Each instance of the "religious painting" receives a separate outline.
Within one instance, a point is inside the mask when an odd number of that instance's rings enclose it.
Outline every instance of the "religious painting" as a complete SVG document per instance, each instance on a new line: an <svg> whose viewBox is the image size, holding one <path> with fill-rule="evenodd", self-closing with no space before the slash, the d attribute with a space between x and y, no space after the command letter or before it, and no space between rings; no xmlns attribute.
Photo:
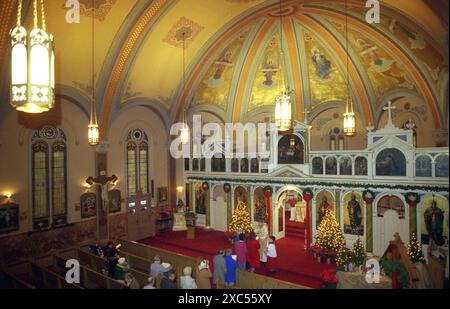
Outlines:
<svg viewBox="0 0 450 309"><path fill-rule="evenodd" d="M235 158L234 158L232 159L231 160L231 172L238 173L239 171L239 159Z"/></svg>
<svg viewBox="0 0 450 309"><path fill-rule="evenodd" d="M317 194L316 199L316 229L317 229L328 211L334 212L334 198L332 193L326 190L322 190Z"/></svg>
<svg viewBox="0 0 450 309"><path fill-rule="evenodd" d="M323 159L319 157L314 157L312 161L312 172L313 174L322 175L323 173Z"/></svg>
<svg viewBox="0 0 450 309"><path fill-rule="evenodd" d="M189 158L185 158L184 161L184 169L185 171L189 171L190 169L190 160Z"/></svg>
<svg viewBox="0 0 450 309"><path fill-rule="evenodd" d="M249 171L249 163L247 158L243 158L242 160L241 158L240 165L240 172L243 173L248 173Z"/></svg>
<svg viewBox="0 0 450 309"><path fill-rule="evenodd" d="M376 176L406 176L406 160L404 154L400 150L393 148L383 149L377 156L376 161Z"/></svg>
<svg viewBox="0 0 450 309"><path fill-rule="evenodd" d="M418 177L432 177L432 161L430 157L425 155L420 155L422 156L417 157L415 163L415 175Z"/></svg>
<svg viewBox="0 0 450 309"><path fill-rule="evenodd" d="M350 192L345 195L344 200L344 233L353 235L364 236L364 203L362 199L361 194L357 192Z"/></svg>
<svg viewBox="0 0 450 309"><path fill-rule="evenodd" d="M342 175L351 176L352 174L352 159L349 157L341 157L339 161L339 166L340 170L339 174Z"/></svg>
<svg viewBox="0 0 450 309"><path fill-rule="evenodd" d="M449 177L449 156L447 155L439 155L435 160L435 176L438 177Z"/></svg>
<svg viewBox="0 0 450 309"><path fill-rule="evenodd" d="M195 213L205 215L206 213L207 193L203 188L202 183L200 182L195 184Z"/></svg>
<svg viewBox="0 0 450 309"><path fill-rule="evenodd" d="M384 213L389 210L393 210L398 213L398 218L400 219L404 219L405 217L405 206L403 202L399 197L395 196L391 196L387 195L387 196L382 197L379 201L377 205L377 216L380 217L384 217Z"/></svg>
<svg viewBox="0 0 450 309"><path fill-rule="evenodd" d="M313 107L331 100L338 100L338 98L344 97L346 93L346 82L334 59L325 47L326 43L309 31L303 31L304 43L305 48L304 52L306 56L305 58L307 65L311 96L311 103ZM299 33L303 30L298 29ZM296 27L300 27L297 24Z"/></svg>
<svg viewBox="0 0 450 309"><path fill-rule="evenodd" d="M9 203L8 204L0 205L0 233L7 233L20 230L19 229L20 216L19 211L19 204Z"/></svg>
<svg viewBox="0 0 450 309"><path fill-rule="evenodd" d="M168 200L168 188L166 187L161 187L157 189L158 195L158 205L163 205L167 204Z"/></svg>
<svg viewBox="0 0 450 309"><path fill-rule="evenodd" d="M248 35L248 31L245 30L240 33L237 36L221 53L216 55L216 57L206 73L198 87L197 91L194 98L193 105L198 105L211 104L217 106L225 111L228 106L227 102L231 82L236 66L236 61L243 45Z"/></svg>
<svg viewBox="0 0 450 309"><path fill-rule="evenodd" d="M366 158L364 157L357 157L355 160L355 175L360 176L367 176L368 172L368 163Z"/></svg>
<svg viewBox="0 0 450 309"><path fill-rule="evenodd" d="M436 196L428 194L422 200L419 213L421 222L421 242L424 244L431 244L435 246L443 246L448 239L449 219L449 208L447 199L440 196Z"/></svg>
<svg viewBox="0 0 450 309"><path fill-rule="evenodd" d="M226 167L226 163L225 156L221 154L217 157L213 156L211 160L211 171L214 172L225 172Z"/></svg>
<svg viewBox="0 0 450 309"><path fill-rule="evenodd" d="M256 158L252 158L250 162L250 169L251 173L259 173L259 160Z"/></svg>
<svg viewBox="0 0 450 309"><path fill-rule="evenodd" d="M297 136L292 134L290 135L286 135L282 137L278 143L278 164L304 164L304 146L302 140Z"/></svg>
<svg viewBox="0 0 450 309"><path fill-rule="evenodd" d="M243 202L247 207L247 209L249 212L250 214L250 201L248 191L245 187L241 186L239 186L235 188L234 195L234 202L235 208L238 203L239 200Z"/></svg>
<svg viewBox="0 0 450 309"><path fill-rule="evenodd" d="M202 172L206 171L206 160L205 158L201 158L200 161L200 171Z"/></svg>
<svg viewBox="0 0 450 309"><path fill-rule="evenodd" d="M280 43L277 29L273 31L275 32L266 45L262 47L264 50L258 60L258 64L251 91L250 101L248 102L247 111L250 111L263 106L273 105L273 100L279 93L282 80L282 74L280 74L280 64L281 62L279 49Z"/></svg>
<svg viewBox="0 0 450 309"><path fill-rule="evenodd" d="M334 157L328 157L325 162L325 170L327 175L337 175L337 159Z"/></svg>
<svg viewBox="0 0 450 309"><path fill-rule="evenodd" d="M97 212L96 208L97 202L97 198L96 194L91 192L88 192L83 194L80 198L80 202L81 218L89 218L95 216Z"/></svg>
<svg viewBox="0 0 450 309"><path fill-rule="evenodd" d="M121 208L121 191L117 189L113 189L108 192L109 210L110 213L120 212Z"/></svg>
<svg viewBox="0 0 450 309"><path fill-rule="evenodd" d="M254 212L254 221L267 223L267 203L266 205L267 200L264 194L264 189L261 187L259 187L255 189L254 194L254 208L253 206Z"/></svg>

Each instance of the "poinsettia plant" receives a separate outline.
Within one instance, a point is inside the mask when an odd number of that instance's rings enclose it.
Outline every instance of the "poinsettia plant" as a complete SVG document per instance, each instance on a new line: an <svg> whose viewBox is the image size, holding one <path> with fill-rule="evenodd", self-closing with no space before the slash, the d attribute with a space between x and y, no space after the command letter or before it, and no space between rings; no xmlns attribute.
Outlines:
<svg viewBox="0 0 450 309"><path fill-rule="evenodd" d="M336 288L338 281L335 270L330 268L331 269L326 269L322 272L321 277L324 288Z"/></svg>

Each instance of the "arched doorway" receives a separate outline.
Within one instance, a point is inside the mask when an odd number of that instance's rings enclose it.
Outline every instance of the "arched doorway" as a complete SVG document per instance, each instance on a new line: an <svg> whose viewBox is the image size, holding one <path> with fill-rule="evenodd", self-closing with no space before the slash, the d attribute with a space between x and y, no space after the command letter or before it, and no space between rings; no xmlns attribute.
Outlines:
<svg viewBox="0 0 450 309"><path fill-rule="evenodd" d="M212 191L213 197L211 201L210 212L211 222L211 226L214 230L223 231L227 231L227 195L223 189L223 185L216 185Z"/></svg>
<svg viewBox="0 0 450 309"><path fill-rule="evenodd" d="M394 234L398 232L402 240L406 245L409 241L409 221L407 217L408 216L404 201L400 197L393 195L385 195L380 198L376 204L376 215L374 218L374 229L373 233L374 241L374 254L380 256L384 253L388 246L390 241L394 239Z"/></svg>
<svg viewBox="0 0 450 309"><path fill-rule="evenodd" d="M289 236L296 236L293 234L300 234L301 224L295 220L295 205L303 200L301 192L299 189L293 187L289 187L281 190L277 196L276 204L273 210L273 230L272 234L278 238L283 238ZM295 226L299 233L292 233L294 232L291 227Z"/></svg>

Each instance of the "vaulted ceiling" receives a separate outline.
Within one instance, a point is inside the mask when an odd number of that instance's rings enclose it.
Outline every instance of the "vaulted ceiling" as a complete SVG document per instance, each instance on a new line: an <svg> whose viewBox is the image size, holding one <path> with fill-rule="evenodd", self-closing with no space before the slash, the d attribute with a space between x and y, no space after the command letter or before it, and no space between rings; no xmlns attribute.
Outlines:
<svg viewBox="0 0 450 309"><path fill-rule="evenodd" d="M294 91L293 97L295 118L302 121L305 109L316 114L329 106L340 106L347 93L347 29L348 33L350 90L358 113L365 123L377 121L383 106L387 100L408 96L424 101L437 129L445 125L444 112L448 94L448 22L430 2L419 0L381 0L381 23L369 25L365 20L366 8L363 0L349 0L349 17L346 25L344 0L283 0L280 12L278 0L125 0L80 0L81 20L80 24L69 24L66 20L67 9L64 0L46 0L47 29L55 36L58 94L78 103L88 110L92 94L92 14L94 14L94 60L95 88L102 134L105 138L110 121L122 110L135 105L144 105L154 110L168 124L179 118L183 110L188 106L190 112L206 111L225 121L255 120L259 117L268 117L273 111L273 101L282 83L282 72L286 72L286 82ZM0 7L1 28L0 35L0 63L3 74L1 84L3 103L8 79L8 34L15 21L17 1L2 0ZM183 32L185 36L186 83L183 83ZM30 1L24 1L27 25L31 20ZM284 52L282 58L279 51L282 45Z"/></svg>

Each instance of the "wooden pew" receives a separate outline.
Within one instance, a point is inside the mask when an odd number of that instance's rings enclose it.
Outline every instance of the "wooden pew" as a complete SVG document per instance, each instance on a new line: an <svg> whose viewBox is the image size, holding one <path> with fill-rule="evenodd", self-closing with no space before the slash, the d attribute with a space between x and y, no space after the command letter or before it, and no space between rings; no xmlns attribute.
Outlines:
<svg viewBox="0 0 450 309"><path fill-rule="evenodd" d="M42 266L30 261L31 274L30 275L32 279L43 283L43 287L46 289L84 289L80 285L67 283L65 277L61 276L50 270Z"/></svg>
<svg viewBox="0 0 450 309"><path fill-rule="evenodd" d="M292 283L287 282L265 276L259 274L253 273L239 269L237 269L236 274L236 287L242 289L256 289L254 288L261 289L310 289L307 287L303 286Z"/></svg>
<svg viewBox="0 0 450 309"><path fill-rule="evenodd" d="M28 272L17 272L16 266L17 262L9 267L4 266L0 266L0 289L36 289L36 287L28 282L21 277L26 274ZM24 269L28 269L26 262L21 262L19 267L21 271L24 267Z"/></svg>

